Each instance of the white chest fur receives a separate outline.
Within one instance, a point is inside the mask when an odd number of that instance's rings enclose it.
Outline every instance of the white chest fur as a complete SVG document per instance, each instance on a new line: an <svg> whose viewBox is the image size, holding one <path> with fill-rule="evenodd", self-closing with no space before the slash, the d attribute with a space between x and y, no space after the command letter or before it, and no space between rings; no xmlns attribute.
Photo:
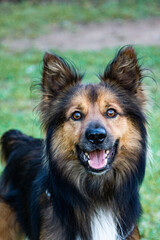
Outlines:
<svg viewBox="0 0 160 240"><path fill-rule="evenodd" d="M92 228L92 235L93 239L91 240L118 240L118 236L115 222L114 221L112 214L108 211L107 212L105 211L99 210L95 216L93 218L91 226Z"/></svg>
<svg viewBox="0 0 160 240"><path fill-rule="evenodd" d="M92 235L92 240L120 240L120 236L119 238L118 235L115 222L114 221L113 217L110 211L105 212L107 211L98 210L96 215L94 215L91 223ZM75 240L84 240L79 237Z"/></svg>

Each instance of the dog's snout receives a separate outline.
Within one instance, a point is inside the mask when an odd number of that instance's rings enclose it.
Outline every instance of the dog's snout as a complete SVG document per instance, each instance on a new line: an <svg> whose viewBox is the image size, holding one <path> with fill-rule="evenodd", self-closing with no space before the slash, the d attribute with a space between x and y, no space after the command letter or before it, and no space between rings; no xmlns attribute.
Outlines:
<svg viewBox="0 0 160 240"><path fill-rule="evenodd" d="M101 127L97 128L89 128L86 132L86 137L89 142L93 144L98 144L103 142L107 135L107 133L105 129Z"/></svg>

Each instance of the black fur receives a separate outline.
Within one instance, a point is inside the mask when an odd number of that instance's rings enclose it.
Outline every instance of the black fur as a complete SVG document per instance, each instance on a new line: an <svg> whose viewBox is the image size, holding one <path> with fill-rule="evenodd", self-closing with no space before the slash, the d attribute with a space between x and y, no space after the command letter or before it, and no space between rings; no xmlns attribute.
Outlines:
<svg viewBox="0 0 160 240"><path fill-rule="evenodd" d="M2 148L2 152L4 156L7 161L7 165L2 175L1 180L1 194L6 202L15 209L17 213L17 217L22 227L28 236L32 239L38 239L39 233L40 216L39 207L39 199L38 186L36 183L36 191L35 188L35 178L38 183L39 173L44 171L40 169L42 165L42 160L43 140L37 139L24 135L20 131L16 130L10 130L3 135L1 140ZM40 189L40 192L43 191L43 185ZM43 173L40 178L41 180L44 173ZM43 181L40 182L43 183Z"/></svg>
<svg viewBox="0 0 160 240"><path fill-rule="evenodd" d="M134 52L129 48L126 53L119 52L118 56L114 60L106 69L103 77L101 77L102 81L98 86L106 88L116 95L123 110L124 114L136 127L141 136L140 149L140 153L135 162L136 168L126 173L121 184L117 186L120 171L114 168L108 173L97 178L89 174L85 176L83 189L77 187L67 176L63 175L63 169L59 168L58 161L62 159L55 158L55 154L52 144L52 139L57 130L67 121L65 113L73 96L89 89L88 94L88 98L93 104L97 101L98 95L97 87L93 85L82 86L80 82L82 77L77 74L75 68L72 69L64 60L56 56L46 55L44 59L44 70L42 82L42 101L40 105L42 124L46 132L46 140L36 139L28 136L17 130L11 130L5 133L1 138L2 152L3 158L6 162L6 166L2 174L0 184L0 197L14 209L21 227L30 240L39 240L42 228L49 229L51 234L54 227L47 221L45 228L43 212L51 206L52 210L49 221L59 224L57 229L52 232L61 232L58 236L57 240L76 240L77 236L84 240L92 240L91 224L91 220L99 207L105 209L110 208L118 220L117 227L120 237L125 236L137 222L141 213L141 207L139 199L139 186L142 182L145 173L147 136L145 125L146 119L139 101L135 94L140 85L141 75L140 69L137 65L133 72L133 65L137 63ZM118 61L118 70L120 63L124 64L129 58L133 58L127 66L125 77L125 83L121 84L120 71L116 74L117 63ZM131 163L135 160L133 155L126 150L126 161ZM53 61L57 62L54 68L61 65L59 72L52 72L52 67ZM126 83L128 75L132 81ZM46 237L47 240L54 239L52 234L52 238ZM138 71L136 77L134 71ZM45 191L49 192L48 197ZM65 69L66 76L63 74ZM136 79L139 74L139 80Z"/></svg>

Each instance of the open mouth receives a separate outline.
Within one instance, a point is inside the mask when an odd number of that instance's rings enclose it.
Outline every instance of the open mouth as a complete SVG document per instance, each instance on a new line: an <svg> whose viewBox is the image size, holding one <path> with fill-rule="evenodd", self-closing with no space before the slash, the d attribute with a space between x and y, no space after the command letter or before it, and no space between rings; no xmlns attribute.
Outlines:
<svg viewBox="0 0 160 240"><path fill-rule="evenodd" d="M86 152L82 150L78 147L77 149L78 151L78 155L81 162L89 172L98 173L103 173L109 170L110 169L115 157L117 150L118 142L116 141L114 145L111 149L100 150L96 149L96 150L90 152Z"/></svg>

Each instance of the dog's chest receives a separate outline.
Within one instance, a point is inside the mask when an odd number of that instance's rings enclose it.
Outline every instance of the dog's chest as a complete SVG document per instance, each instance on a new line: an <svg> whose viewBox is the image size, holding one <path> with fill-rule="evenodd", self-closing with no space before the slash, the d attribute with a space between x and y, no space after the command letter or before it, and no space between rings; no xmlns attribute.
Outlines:
<svg viewBox="0 0 160 240"><path fill-rule="evenodd" d="M117 238L117 232L115 223L112 216L110 212L107 212L105 211L100 210L96 213L98 214L94 216L91 226L92 228L92 240L116 240Z"/></svg>
<svg viewBox="0 0 160 240"><path fill-rule="evenodd" d="M114 221L111 213L105 211L99 210L96 215L93 216L91 224L92 236L92 240L117 240L119 239L118 236L115 222ZM79 237L75 240L84 240Z"/></svg>

